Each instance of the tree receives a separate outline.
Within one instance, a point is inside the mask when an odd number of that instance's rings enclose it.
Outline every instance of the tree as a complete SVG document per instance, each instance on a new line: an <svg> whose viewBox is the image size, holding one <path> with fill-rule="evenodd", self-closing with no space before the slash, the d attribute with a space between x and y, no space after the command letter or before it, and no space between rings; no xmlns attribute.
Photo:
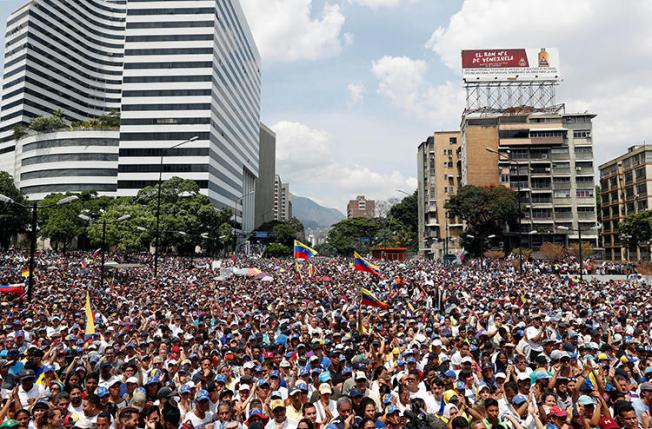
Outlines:
<svg viewBox="0 0 652 429"><path fill-rule="evenodd" d="M392 206L389 211L389 216L404 225L410 228L416 232L418 228L418 195L416 190L413 194L404 198L398 203Z"/></svg>
<svg viewBox="0 0 652 429"><path fill-rule="evenodd" d="M60 200L73 194L69 193L65 194L55 193L46 196L41 203L44 206L52 206L38 210L40 227L39 236L50 239L52 247L56 250L62 249L65 252L72 240L84 232L85 226L84 221L77 216L81 213L82 202L78 201L68 204L57 206L56 203Z"/></svg>
<svg viewBox="0 0 652 429"><path fill-rule="evenodd" d="M278 242L273 242L268 245L265 252L268 257L283 257L288 256L292 253L290 247Z"/></svg>
<svg viewBox="0 0 652 429"><path fill-rule="evenodd" d="M652 210L647 210L636 213L629 214L619 225L619 233L621 237L621 241L631 250L635 250L639 243L648 243L652 238Z"/></svg>
<svg viewBox="0 0 652 429"><path fill-rule="evenodd" d="M51 132L68 127L64 119L64 114L62 110L58 108L53 115L49 116L39 116L34 118L30 123L29 128L34 131L45 133Z"/></svg>
<svg viewBox="0 0 652 429"><path fill-rule="evenodd" d="M209 198L199 192L199 187L195 181L174 177L163 182L161 186L160 243L162 249L175 247L179 253L194 253L194 247L200 240L201 234L208 233L210 238L211 231L218 231L224 223L229 223L232 213L229 209L221 210L214 207ZM146 207L155 218L157 209L157 197L158 191L157 186L150 186L140 190L137 195L136 201Z"/></svg>
<svg viewBox="0 0 652 429"><path fill-rule="evenodd" d="M304 225L298 219L293 217L288 221L271 221L263 224L256 230L270 233L270 234L274 241L289 246L293 246L294 240L305 241Z"/></svg>
<svg viewBox="0 0 652 429"><path fill-rule="evenodd" d="M468 185L461 188L456 195L452 197L446 205L450 216L457 216L465 221L469 232L478 237L486 237L490 235L502 236L503 225L514 223L520 214L518 201L514 193L503 187L480 187Z"/></svg>
<svg viewBox="0 0 652 429"><path fill-rule="evenodd" d="M130 198L118 198L110 202L107 208L96 221L91 224L88 229L88 236L95 249L102 245L102 236L103 222L107 221L106 232L106 244L107 248L114 248L122 253L135 252L146 250L154 235L155 221L154 214L144 206L139 204L134 204ZM130 215L129 219L123 221L117 222L119 218L126 215ZM139 226L146 230L137 229Z"/></svg>
<svg viewBox="0 0 652 429"><path fill-rule="evenodd" d="M29 210L19 204L27 204L26 199L19 189L15 185L13 178L8 172L0 172L0 194L8 197L18 204L6 203L0 202L0 246L4 249L8 248L12 237L25 230L25 226L30 220L30 214Z"/></svg>
<svg viewBox="0 0 652 429"><path fill-rule="evenodd" d="M345 256L349 256L356 250L362 253L366 253L369 248L376 243L382 241L384 234L378 234L381 233L383 220L376 218L353 218L343 220L333 225L328 234L328 242L335 250L336 254Z"/></svg>

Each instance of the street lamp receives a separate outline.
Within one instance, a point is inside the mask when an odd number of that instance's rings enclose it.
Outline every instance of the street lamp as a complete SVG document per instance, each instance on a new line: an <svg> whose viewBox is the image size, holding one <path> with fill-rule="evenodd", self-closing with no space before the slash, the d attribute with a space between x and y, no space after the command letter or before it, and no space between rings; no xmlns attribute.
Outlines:
<svg viewBox="0 0 652 429"><path fill-rule="evenodd" d="M119 223L126 220L130 219L132 215L126 214L119 217L110 223L106 219L102 220L102 228L101 251L101 259L100 282L100 288L103 288L104 281L105 263L106 241L106 229L107 223L113 224L114 223ZM93 218L87 215L83 214L79 214L78 217L83 220L90 223L93 222Z"/></svg>
<svg viewBox="0 0 652 429"><path fill-rule="evenodd" d="M579 265L580 277L580 282L584 281L583 280L583 266L582 243L582 229L578 223L578 228L574 229L575 228L571 228L561 225L557 225L556 228L567 231L572 232L577 232L578 234L579 245L578 248ZM601 225L597 224L588 229L595 230L600 229Z"/></svg>
<svg viewBox="0 0 652 429"><path fill-rule="evenodd" d="M163 166L164 157L169 151L179 147L187 143L196 141L200 137L194 136L187 140L176 144L168 148L163 148L161 151L159 175L157 188L157 200L156 223L155 253L154 262L154 277L157 278L158 270L158 264L160 241L160 217L161 195L161 190Z"/></svg>
<svg viewBox="0 0 652 429"><path fill-rule="evenodd" d="M0 202L17 205L32 210L31 232L30 249L29 274L28 280L27 301L31 303L32 299L32 294L34 283L33 275L35 262L35 258L37 235L37 214L39 206L36 201L33 202L31 207L17 202L7 196L0 194ZM54 204L40 207L41 209L54 207L57 206L62 206L76 201L80 198L75 194L61 199Z"/></svg>

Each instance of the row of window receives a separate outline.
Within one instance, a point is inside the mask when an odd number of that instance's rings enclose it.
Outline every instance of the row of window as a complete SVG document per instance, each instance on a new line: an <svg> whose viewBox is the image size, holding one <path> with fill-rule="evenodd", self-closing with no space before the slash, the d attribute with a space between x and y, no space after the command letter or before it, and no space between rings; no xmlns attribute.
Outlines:
<svg viewBox="0 0 652 429"><path fill-rule="evenodd" d="M123 91L122 96L125 97L162 97L185 96L210 96L212 92L212 89L176 89L172 90L127 90Z"/></svg>
<svg viewBox="0 0 652 429"><path fill-rule="evenodd" d="M160 62L138 63L126 63L124 66L125 69L158 69L201 68L211 68L213 64L211 60L207 62Z"/></svg>
<svg viewBox="0 0 652 429"><path fill-rule="evenodd" d="M125 56L134 56L157 55L188 55L209 54L213 54L213 47L207 48L172 48L150 49L125 49Z"/></svg>
<svg viewBox="0 0 652 429"><path fill-rule="evenodd" d="M74 13L72 14L62 8L57 4L50 0L45 0L46 7L41 6L35 2L34 5L40 10L52 17L56 21L61 21L61 18L52 13L52 10L55 10L66 17L64 18L74 22L89 32L89 34L99 36L110 39L122 39L124 36L108 33L100 32L95 28L90 27L84 22L76 18ZM94 22L87 16L85 18L96 26L109 30L121 32L124 30L124 26L110 26L104 23ZM91 16L95 16L94 12Z"/></svg>
<svg viewBox="0 0 652 429"><path fill-rule="evenodd" d="M23 146L23 152L27 152L33 150L66 147L87 146L116 147L120 144L118 139L100 138L80 138L78 139L63 139L43 141L30 143Z"/></svg>
<svg viewBox="0 0 652 429"><path fill-rule="evenodd" d="M141 16L154 15L177 15L200 14L211 14L215 12L215 7L209 7L207 8L163 8L141 9L128 9L128 15L137 15Z"/></svg>
<svg viewBox="0 0 652 429"><path fill-rule="evenodd" d="M21 165L24 166L45 163L81 161L118 161L118 154L96 153L74 153L72 154L56 154L36 156L22 159Z"/></svg>
<svg viewBox="0 0 652 429"><path fill-rule="evenodd" d="M131 118L121 120L121 125L175 125L206 124L210 124L210 118L194 117L196 118L137 118L129 119Z"/></svg>
<svg viewBox="0 0 652 429"><path fill-rule="evenodd" d="M113 192L117 191L117 186L114 184L51 184L49 185L40 185L21 187L21 190L25 193L29 194L34 193L46 193L46 194L58 192L79 192L88 191L109 192Z"/></svg>
<svg viewBox="0 0 652 429"><path fill-rule="evenodd" d="M163 132L157 133L149 132L137 133L139 132L129 133L120 133L120 141L143 141L166 140L171 140L182 141L187 140L195 136L199 137L198 140L208 140L210 137L210 133L206 132L196 133L198 132Z"/></svg>
<svg viewBox="0 0 652 429"><path fill-rule="evenodd" d="M185 75L181 76L128 76L124 77L124 83L141 83L184 82L209 82L212 80L212 76L208 75Z"/></svg>
<svg viewBox="0 0 652 429"><path fill-rule="evenodd" d="M143 29L166 28L186 28L209 27L214 27L214 21L192 21L158 22L131 22L127 23L126 28L129 29Z"/></svg>
<svg viewBox="0 0 652 429"><path fill-rule="evenodd" d="M187 35L167 34L162 35L146 35L126 36L126 43L133 42L165 42L188 41L205 41L214 39L214 34L193 34Z"/></svg>
<svg viewBox="0 0 652 429"><path fill-rule="evenodd" d="M107 169L89 168L87 169L58 169L37 171L31 172L21 173L20 180L26 180L47 178L64 177L117 177L118 170L114 169Z"/></svg>

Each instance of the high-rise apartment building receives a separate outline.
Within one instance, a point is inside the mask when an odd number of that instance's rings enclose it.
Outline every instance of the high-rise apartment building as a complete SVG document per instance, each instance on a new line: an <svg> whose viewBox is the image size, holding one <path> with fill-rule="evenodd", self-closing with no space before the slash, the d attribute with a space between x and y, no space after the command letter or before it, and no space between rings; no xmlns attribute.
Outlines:
<svg viewBox="0 0 652 429"><path fill-rule="evenodd" d="M649 209L652 205L652 147L642 145L629 147L626 153L599 166L600 176L602 225L601 237L606 259L619 260L650 260L650 244L643 242L638 244L635 249L630 249L623 245L619 230L619 224L629 215Z"/></svg>
<svg viewBox="0 0 652 429"><path fill-rule="evenodd" d="M445 252L454 253L460 249L459 235L462 231L462 224L458 219L448 216L445 206L449 199L456 194L461 182L461 166L459 161L461 132L457 131L437 131L418 147L417 163L418 167L418 230L419 252L422 256L438 258L443 256Z"/></svg>
<svg viewBox="0 0 652 429"><path fill-rule="evenodd" d="M289 221L292 217L292 196L290 192L288 183L284 183L279 175L275 175L274 194L274 220L281 221Z"/></svg>
<svg viewBox="0 0 652 429"><path fill-rule="evenodd" d="M67 174L68 188L56 183L51 189L39 188L32 197L37 198L50 192L79 191L81 181L88 187L94 184L92 178L106 191L125 196L134 195L142 187L155 184L162 169L163 179L178 176L195 181L218 208L233 208L245 231L254 227L255 182L258 175L260 90L260 57L238 0L87 0L81 1L44 0L28 2L8 18L0 136L0 167L13 174L21 187L21 167L30 165L30 173L37 174L41 165L58 161L54 158L39 158L42 154L36 149L28 162L21 155L21 141L12 139L15 125L30 123L35 116L48 115L61 108L67 122L82 120L115 111L121 112L118 160L113 151L87 150L83 142L69 138L60 161L111 161L117 165L93 171L87 167L57 172L48 165L42 167L48 176ZM107 183L107 171L112 171L112 184ZM62 152L58 143L48 143Z"/></svg>
<svg viewBox="0 0 652 429"><path fill-rule="evenodd" d="M566 243L570 240L577 241L579 237L578 228L582 228L582 241L587 241L597 245L598 238L594 180L592 120L596 115L586 113L572 114L513 109L507 112L493 114L481 113L466 115L462 122L462 151L462 185L493 186L499 184L509 187L518 194L524 215L520 221L520 230L512 232L509 237L513 246L531 246L536 248L546 241Z"/></svg>
<svg viewBox="0 0 652 429"><path fill-rule="evenodd" d="M353 200L349 200L347 207L347 218L349 219L358 217L362 217L371 218L375 217L375 210L376 206L374 200L369 200L363 195L359 195Z"/></svg>

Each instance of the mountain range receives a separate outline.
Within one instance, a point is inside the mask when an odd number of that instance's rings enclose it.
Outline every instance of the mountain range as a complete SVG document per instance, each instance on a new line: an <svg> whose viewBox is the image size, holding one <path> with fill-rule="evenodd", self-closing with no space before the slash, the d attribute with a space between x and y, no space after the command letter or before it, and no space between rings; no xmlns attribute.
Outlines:
<svg viewBox="0 0 652 429"><path fill-rule="evenodd" d="M293 216L300 220L306 229L314 229L327 228L345 218L345 215L337 209L324 207L318 204L309 198L293 195L292 198L292 210Z"/></svg>

